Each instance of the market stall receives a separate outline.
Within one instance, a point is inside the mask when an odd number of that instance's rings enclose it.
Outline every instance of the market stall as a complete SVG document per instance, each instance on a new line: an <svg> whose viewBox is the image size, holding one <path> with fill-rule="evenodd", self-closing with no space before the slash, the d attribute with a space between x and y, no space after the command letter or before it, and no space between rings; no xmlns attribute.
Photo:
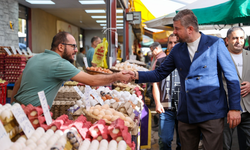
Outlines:
<svg viewBox="0 0 250 150"><path fill-rule="evenodd" d="M22 104L16 103L14 105L6 104L0 105L0 132L2 136L0 138L0 144L5 143L4 149L9 150L36 149L60 149L73 150L77 149L82 150L105 150L140 149L141 143L140 136L144 136L142 130L148 129L148 124L145 128L143 121L142 115L145 110L143 99L143 86L133 83L126 84L117 82L110 86L92 87L72 81L68 81L60 88L51 108L48 108L46 97L43 91L38 93L41 105L36 107L30 104L26 106ZM90 74L108 74L113 72L108 69L103 69L99 67L93 67L87 69ZM144 67L128 62L122 66L129 69L142 70L146 71Z"/></svg>

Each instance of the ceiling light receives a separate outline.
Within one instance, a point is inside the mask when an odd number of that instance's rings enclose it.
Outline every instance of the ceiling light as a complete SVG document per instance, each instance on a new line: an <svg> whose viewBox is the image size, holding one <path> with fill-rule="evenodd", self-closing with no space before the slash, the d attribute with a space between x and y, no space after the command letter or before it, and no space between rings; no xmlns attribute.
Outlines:
<svg viewBox="0 0 250 150"><path fill-rule="evenodd" d="M123 26L123 24L116 24L116 26Z"/></svg>
<svg viewBox="0 0 250 150"><path fill-rule="evenodd" d="M100 24L100 26L106 26L106 24Z"/></svg>
<svg viewBox="0 0 250 150"><path fill-rule="evenodd" d="M45 1L39 0L38 1L32 0L27 0L25 1L31 4L55 4L53 1L49 0L43 0Z"/></svg>
<svg viewBox="0 0 250 150"><path fill-rule="evenodd" d="M116 9L116 13L123 13L123 10L122 9L118 9L117 11Z"/></svg>
<svg viewBox="0 0 250 150"><path fill-rule="evenodd" d="M116 18L123 18L123 16L116 16Z"/></svg>
<svg viewBox="0 0 250 150"><path fill-rule="evenodd" d="M82 4L104 4L106 3L102 0L95 1L91 0L87 1L78 1Z"/></svg>
<svg viewBox="0 0 250 150"><path fill-rule="evenodd" d="M116 23L123 23L123 20L116 20Z"/></svg>
<svg viewBox="0 0 250 150"><path fill-rule="evenodd" d="M105 10L85 10L86 13L105 13Z"/></svg>
<svg viewBox="0 0 250 150"><path fill-rule="evenodd" d="M106 16L90 16L93 18L106 18Z"/></svg>
<svg viewBox="0 0 250 150"><path fill-rule="evenodd" d="M123 29L123 27L117 27L117 29Z"/></svg>
<svg viewBox="0 0 250 150"><path fill-rule="evenodd" d="M106 20L96 20L97 23L106 23Z"/></svg>

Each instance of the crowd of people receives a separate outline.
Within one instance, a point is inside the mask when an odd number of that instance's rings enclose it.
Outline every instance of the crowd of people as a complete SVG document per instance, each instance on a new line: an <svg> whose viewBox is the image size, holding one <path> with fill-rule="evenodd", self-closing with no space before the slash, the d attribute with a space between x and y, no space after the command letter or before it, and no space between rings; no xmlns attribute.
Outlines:
<svg viewBox="0 0 250 150"><path fill-rule="evenodd" d="M245 31L240 27L233 27L228 30L225 42L220 38L214 36L206 35L199 31L198 20L192 11L186 9L177 13L173 20L174 32L168 37L168 50L169 54L163 52L160 44L156 42L151 45L150 49L154 58L152 64L152 70L147 72L139 71L129 71L125 70L111 75L91 75L79 70L73 66L74 56L78 52L76 41L72 35L66 32L61 32L55 35L52 41L51 49L44 52L33 57L29 60L21 76L17 81L13 90L11 101L27 105L30 104L36 106L40 105L37 92L44 90L50 107L56 95L63 82L69 79L89 85L106 85L116 81L129 82L133 80L137 83L152 83L152 91L156 107L156 112L159 113L159 146L161 150L171 150L171 143L173 139L174 129L176 126L177 134L177 149L188 150L196 150L202 135L203 147L206 150L227 150L231 149L232 143L232 134L236 127L242 132L239 135L241 149L250 149L250 98L249 94L250 90L250 69L249 65L250 61L250 52L243 49L244 45ZM100 38L96 36L91 39L92 44L86 55L89 66L96 66L92 62L95 47L102 42ZM81 48L78 60L79 67L83 65L82 58L85 54L85 50Z"/></svg>

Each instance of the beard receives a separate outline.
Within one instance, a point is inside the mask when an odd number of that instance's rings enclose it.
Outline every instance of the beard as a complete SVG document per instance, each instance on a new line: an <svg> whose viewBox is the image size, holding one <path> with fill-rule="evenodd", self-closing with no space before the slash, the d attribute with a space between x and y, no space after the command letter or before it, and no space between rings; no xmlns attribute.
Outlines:
<svg viewBox="0 0 250 150"><path fill-rule="evenodd" d="M71 55L67 53L67 51L66 46L62 55L62 59L63 58L67 60L71 63L75 62L74 61L74 59L72 59Z"/></svg>

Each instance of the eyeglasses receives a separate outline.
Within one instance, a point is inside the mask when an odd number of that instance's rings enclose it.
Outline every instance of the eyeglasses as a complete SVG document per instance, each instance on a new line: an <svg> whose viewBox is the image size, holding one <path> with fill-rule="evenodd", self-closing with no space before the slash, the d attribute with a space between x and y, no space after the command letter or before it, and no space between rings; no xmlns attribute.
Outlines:
<svg viewBox="0 0 250 150"><path fill-rule="evenodd" d="M72 46L74 50L78 47L77 46L76 44L71 44L61 43L64 45L68 45Z"/></svg>

